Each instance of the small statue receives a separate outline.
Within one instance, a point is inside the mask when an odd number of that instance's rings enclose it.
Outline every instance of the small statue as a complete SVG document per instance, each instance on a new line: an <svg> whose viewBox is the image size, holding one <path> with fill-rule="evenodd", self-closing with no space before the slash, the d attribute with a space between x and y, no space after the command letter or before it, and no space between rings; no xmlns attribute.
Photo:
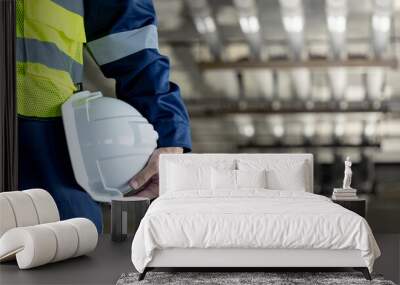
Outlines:
<svg viewBox="0 0 400 285"><path fill-rule="evenodd" d="M352 174L352 170L351 169L352 163L350 159L350 157L346 157L345 166L344 176L343 185L343 189L352 189L350 185L351 185Z"/></svg>

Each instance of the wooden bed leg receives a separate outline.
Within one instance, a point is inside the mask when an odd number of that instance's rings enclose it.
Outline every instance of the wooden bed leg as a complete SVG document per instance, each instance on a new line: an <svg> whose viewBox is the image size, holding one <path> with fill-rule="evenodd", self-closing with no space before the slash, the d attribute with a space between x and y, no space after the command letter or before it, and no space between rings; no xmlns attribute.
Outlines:
<svg viewBox="0 0 400 285"><path fill-rule="evenodd" d="M362 272L366 280L372 280L371 276L367 267L358 267L353 269L356 269L354 270L360 271Z"/></svg>
<svg viewBox="0 0 400 285"><path fill-rule="evenodd" d="M364 276L367 280L372 280L370 273L367 267L363 267L365 268L362 268L362 272Z"/></svg>
<svg viewBox="0 0 400 285"><path fill-rule="evenodd" d="M148 270L146 267L143 272L139 274L138 281L142 281L145 277L146 274Z"/></svg>

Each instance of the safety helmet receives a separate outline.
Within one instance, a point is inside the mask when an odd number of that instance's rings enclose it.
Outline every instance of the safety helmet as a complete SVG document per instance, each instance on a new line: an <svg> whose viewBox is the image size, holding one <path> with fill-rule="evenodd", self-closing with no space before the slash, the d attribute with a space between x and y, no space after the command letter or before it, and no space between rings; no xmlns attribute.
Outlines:
<svg viewBox="0 0 400 285"><path fill-rule="evenodd" d="M103 96L101 92L82 91L73 95L62 106L62 115L69 152L75 177L79 185L87 191L94 200L102 202L109 202L114 198L121 197L132 189L127 182L144 167L157 145L158 134L150 123L132 106L118 99Z"/></svg>

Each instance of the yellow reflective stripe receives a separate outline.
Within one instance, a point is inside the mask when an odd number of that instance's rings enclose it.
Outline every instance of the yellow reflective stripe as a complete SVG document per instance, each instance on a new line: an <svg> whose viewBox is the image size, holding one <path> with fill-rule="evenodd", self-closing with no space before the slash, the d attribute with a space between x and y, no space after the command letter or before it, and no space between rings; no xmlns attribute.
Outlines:
<svg viewBox="0 0 400 285"><path fill-rule="evenodd" d="M59 49L79 63L83 65L83 43L81 42L73 41L65 37L58 31L42 24L37 22L25 19L25 31L24 29L25 38L29 38L34 39L45 42L50 42L55 44Z"/></svg>
<svg viewBox="0 0 400 285"><path fill-rule="evenodd" d="M38 63L33 63L27 62L26 65L26 73L33 75L37 77L41 77L45 79L50 80L58 85L61 85L74 91L76 90L76 88L73 82L69 73L65 71L55 69L47 67L48 66Z"/></svg>
<svg viewBox="0 0 400 285"><path fill-rule="evenodd" d="M43 65L34 63L25 63L17 62L17 99L18 113L25 116L42 117L44 118L60 116L61 114L61 106L72 94L76 89L69 77L67 72L51 69ZM64 80L63 84L59 83Z"/></svg>
<svg viewBox="0 0 400 285"><path fill-rule="evenodd" d="M84 27L84 21L82 16L78 14L72 12L57 4L52 1L48 0L29 0L25 2L25 17L38 21L48 25L61 31L68 37L73 40L82 42L86 42Z"/></svg>
<svg viewBox="0 0 400 285"><path fill-rule="evenodd" d="M86 42L84 28L83 19L80 15L75 14L48 0L31 0L25 1L24 10L25 14L24 21L24 35L17 35L18 37L22 37L34 39L45 42L49 42L53 43L62 51L80 64L83 64L83 42ZM58 15L58 20L54 19L54 15Z"/></svg>
<svg viewBox="0 0 400 285"><path fill-rule="evenodd" d="M35 50L22 50L22 54L31 56L21 57L17 59L17 91L18 113L25 116L42 117L46 118L60 116L61 114L61 105L76 91L76 87L72 81L71 76L67 71L60 68L62 61L71 62L75 61L78 66L83 63L83 43L86 42L83 19L82 16L55 3L49 0L17 0L17 36L20 42L24 43L24 48L27 48L25 42L34 42L41 45L51 45L55 51L65 54L65 57L60 57L50 64L41 58L37 58L40 54L31 53ZM66 6L70 7L70 3L66 2Z"/></svg>

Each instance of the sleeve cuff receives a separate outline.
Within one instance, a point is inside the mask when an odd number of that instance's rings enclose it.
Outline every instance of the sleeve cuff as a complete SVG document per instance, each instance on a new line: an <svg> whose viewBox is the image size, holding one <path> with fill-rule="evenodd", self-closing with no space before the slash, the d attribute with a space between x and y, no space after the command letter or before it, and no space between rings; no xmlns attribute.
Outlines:
<svg viewBox="0 0 400 285"><path fill-rule="evenodd" d="M159 136L158 143L158 147L182 147L184 150L184 152L190 152L192 149L191 134L190 125L186 123L182 122L171 121L161 120L154 126L155 130L157 131Z"/></svg>

